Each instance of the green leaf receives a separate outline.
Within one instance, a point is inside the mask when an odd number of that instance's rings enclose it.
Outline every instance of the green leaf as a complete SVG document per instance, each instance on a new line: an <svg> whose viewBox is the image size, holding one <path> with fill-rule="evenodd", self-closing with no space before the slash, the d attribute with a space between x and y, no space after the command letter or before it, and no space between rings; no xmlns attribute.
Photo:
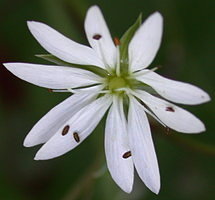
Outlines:
<svg viewBox="0 0 215 200"><path fill-rule="evenodd" d="M104 70L98 67L90 65L79 65L66 62L56 57L51 54L38 54L40 55L36 55L36 56L45 60L56 64L61 66L65 66L79 68L87 70L97 74L98 75L102 76L103 77L107 76L107 72Z"/></svg>
<svg viewBox="0 0 215 200"><path fill-rule="evenodd" d="M128 46L135 33L140 26L141 26L142 22L142 15L141 13L135 22L124 34L120 40L121 45L120 46L120 54L121 60L126 61L124 62L128 62Z"/></svg>

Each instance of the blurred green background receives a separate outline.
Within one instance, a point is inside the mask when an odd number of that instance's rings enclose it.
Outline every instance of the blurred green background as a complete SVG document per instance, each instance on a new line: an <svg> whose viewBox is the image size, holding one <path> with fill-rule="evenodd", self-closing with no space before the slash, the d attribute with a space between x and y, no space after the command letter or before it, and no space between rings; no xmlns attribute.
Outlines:
<svg viewBox="0 0 215 200"><path fill-rule="evenodd" d="M39 146L32 148L23 148L22 143L24 138L33 125L50 109L68 96L68 94L58 93L50 93L45 89L37 87L20 80L5 70L1 64L0 71L0 161L0 200L92 200L152 200L156 199L163 200L210 200L215 199L215 177L214 173L215 165L214 159L215 155L215 150L213 145L215 136L215 126L214 101L198 106L183 106L200 118L205 123L207 130L204 134L190 135L182 134L171 131L167 134L166 130L156 122L151 122L154 141L160 166L161 180L161 190L158 196L149 191L136 175L133 192L129 194L122 192L113 181L106 169L103 144L104 120L89 138L74 150L56 159L45 161L34 161L33 158ZM158 73L170 78L192 83L206 90L213 99L214 95L214 64L215 8L214 1L208 0L109 0L0 0L0 53L1 63L14 61L36 63L46 63L33 55L45 52L27 30L26 20L42 21L58 30L76 41L87 44L83 27L85 14L88 7L95 4L100 5L113 36L120 37L123 33L135 20L139 13L143 12L143 19L153 12L159 10L164 17L164 35L161 47L157 57L151 66L162 65Z"/></svg>

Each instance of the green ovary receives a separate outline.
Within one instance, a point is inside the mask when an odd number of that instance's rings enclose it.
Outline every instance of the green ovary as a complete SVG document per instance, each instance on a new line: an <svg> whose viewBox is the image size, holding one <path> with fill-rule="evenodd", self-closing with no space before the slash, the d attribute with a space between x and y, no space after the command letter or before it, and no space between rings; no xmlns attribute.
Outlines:
<svg viewBox="0 0 215 200"><path fill-rule="evenodd" d="M115 90L120 88L124 88L128 86L128 84L126 80L124 78L120 77L111 77L108 82L108 86L110 90Z"/></svg>

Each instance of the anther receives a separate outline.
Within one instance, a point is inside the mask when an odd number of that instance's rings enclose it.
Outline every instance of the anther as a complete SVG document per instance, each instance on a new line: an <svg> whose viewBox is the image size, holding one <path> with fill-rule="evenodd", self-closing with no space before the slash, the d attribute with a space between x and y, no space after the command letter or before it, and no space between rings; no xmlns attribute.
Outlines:
<svg viewBox="0 0 215 200"><path fill-rule="evenodd" d="M93 39L97 40L101 39L102 36L99 34L95 34L93 37Z"/></svg>
<svg viewBox="0 0 215 200"><path fill-rule="evenodd" d="M173 112L174 112L176 111L172 108L174 107L166 107L166 111Z"/></svg>
<svg viewBox="0 0 215 200"><path fill-rule="evenodd" d="M157 69L160 69L164 66L161 65L156 66Z"/></svg>
<svg viewBox="0 0 215 200"><path fill-rule="evenodd" d="M166 127L166 135L169 135L170 133L170 128L168 127Z"/></svg>
<svg viewBox="0 0 215 200"><path fill-rule="evenodd" d="M80 141L80 138L77 132L74 132L73 135L74 138L77 143L81 142Z"/></svg>
<svg viewBox="0 0 215 200"><path fill-rule="evenodd" d="M120 46L120 42L119 38L115 37L114 38L114 42L116 46Z"/></svg>
<svg viewBox="0 0 215 200"><path fill-rule="evenodd" d="M71 126L67 125L63 128L62 133L63 137L65 135L69 132L70 127Z"/></svg>
<svg viewBox="0 0 215 200"><path fill-rule="evenodd" d="M125 159L129 158L131 155L131 151L128 151L124 153L122 157Z"/></svg>

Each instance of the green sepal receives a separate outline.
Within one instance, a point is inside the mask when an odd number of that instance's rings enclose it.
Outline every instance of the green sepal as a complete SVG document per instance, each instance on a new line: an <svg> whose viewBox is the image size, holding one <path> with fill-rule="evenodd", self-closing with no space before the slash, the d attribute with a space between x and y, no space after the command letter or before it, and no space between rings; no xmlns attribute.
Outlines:
<svg viewBox="0 0 215 200"><path fill-rule="evenodd" d="M72 64L66 62L61 60L62 59L60 59L56 57L51 54L37 54L39 55L35 55L35 56L43 59L50 62L54 63L58 65L65 66L72 66Z"/></svg>
<svg viewBox="0 0 215 200"><path fill-rule="evenodd" d="M41 54L37 55L34 56L41 58L45 60L56 64L61 66L65 66L79 68L87 70L92 72L103 77L106 77L107 76L107 72L104 70L96 66L88 65L79 65L66 62L56 57L51 54Z"/></svg>
<svg viewBox="0 0 215 200"><path fill-rule="evenodd" d="M142 14L141 12L134 24L131 26L130 27L124 34L121 38L120 41L120 56L122 69L123 71L127 71L128 67L128 47L130 42L138 28L141 26L142 22Z"/></svg>

